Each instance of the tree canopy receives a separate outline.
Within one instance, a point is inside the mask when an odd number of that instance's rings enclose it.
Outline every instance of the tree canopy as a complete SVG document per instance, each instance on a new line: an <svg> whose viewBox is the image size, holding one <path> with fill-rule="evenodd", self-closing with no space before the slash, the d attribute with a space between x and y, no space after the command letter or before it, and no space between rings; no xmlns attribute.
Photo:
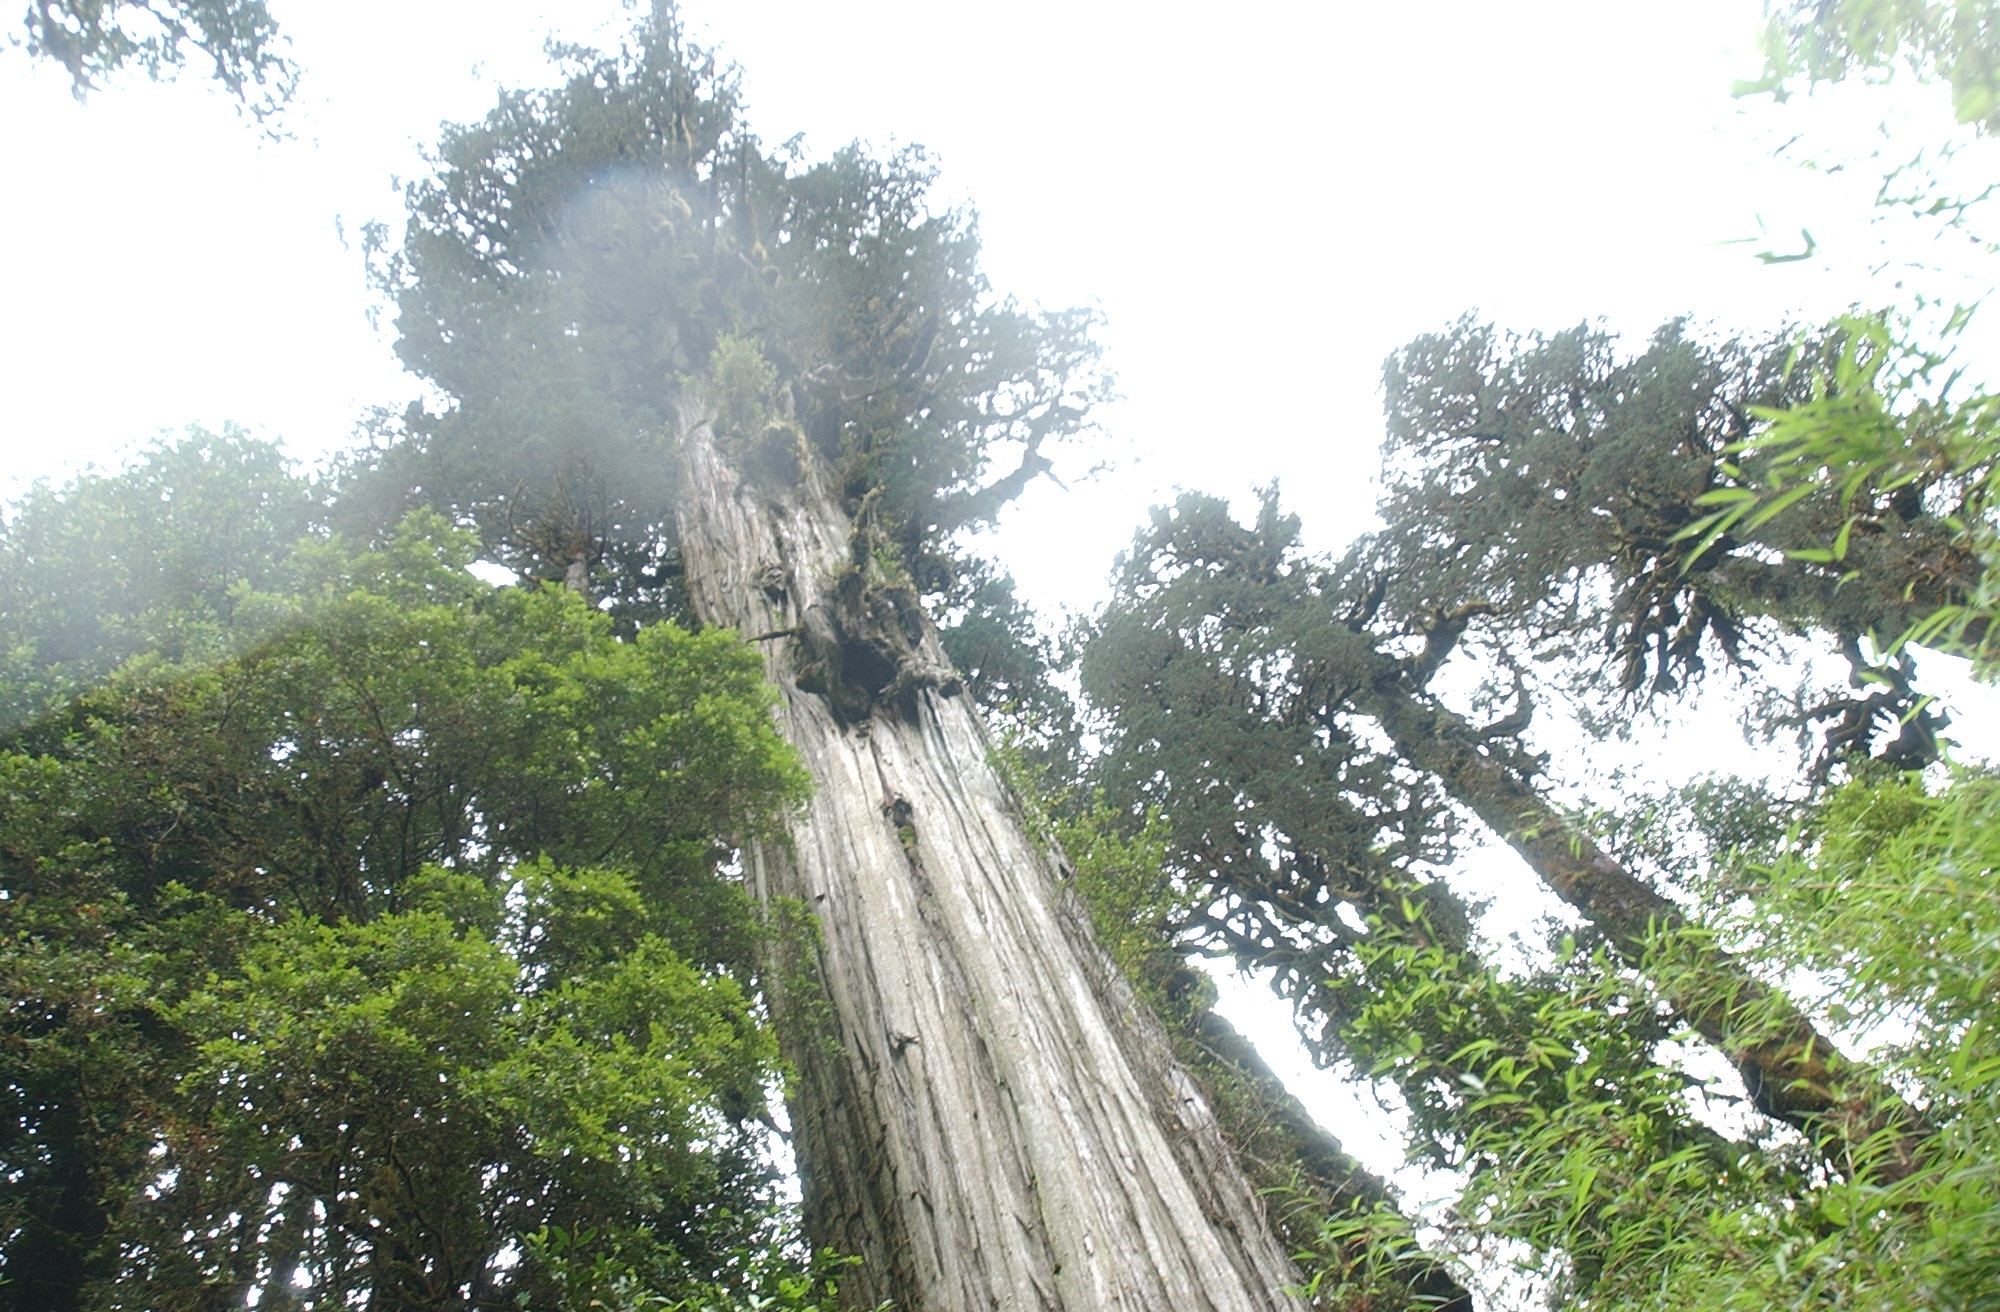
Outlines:
<svg viewBox="0 0 2000 1312"><path fill-rule="evenodd" d="M1472 624L1500 604L1431 610L1419 627L1391 622L1371 543L1336 561L1309 557L1271 496L1246 526L1219 501L1190 495L1157 515L1122 563L1116 594L1083 646L1080 679L1104 746L1091 780L1113 816L1158 837L1167 881L1156 931L1181 947L1268 972L1319 1059L1392 1086L1408 1111L1413 1156L1466 1173L1458 1214L1473 1236L1522 1240L1572 1307L1750 1307L1784 1285L1793 1248L1815 1252L1821 1287L1862 1303L1953 1306L1993 1260L1979 1227L1992 1193L1974 1184L1994 1071L1955 1001L1918 1005L1887 982L1921 974L1936 941L1968 946L1958 927L1988 917L1988 873L1951 893L1911 835L1910 866L1842 883L1855 809L1890 804L1910 819L1981 803L1983 775L1941 794L1870 764L1842 792L1817 800L1720 778L1595 819L1575 811L1535 739L1536 704L1523 681L1483 717L1461 711L1467 667L1496 648L1461 649ZM1466 849L1469 828L1505 842L1576 917L1529 944L1530 968L1508 964L1480 934L1464 900L1510 895L1444 877ZM1877 1051L1873 1068L1851 1057L1857 1020L1896 1015L1922 1035L1915 1048ZM1737 1068L1741 1083L1690 1080L1670 1052L1675 1044L1710 1045ZM1936 899L1899 900L1897 932L1872 936L1864 926L1895 887L1936 889ZM1806 968L1825 972L1827 992L1793 1001L1777 985ZM1887 1201L1881 1213L1855 1215L1852 1189ZM1805 1131L1803 1140L1774 1132L1763 1115ZM1740 1100L1731 1131L1714 1110ZM1799 1223L1767 1226L1772 1208Z"/></svg>
<svg viewBox="0 0 2000 1312"><path fill-rule="evenodd" d="M1850 486L1805 485L1744 515L1774 479L1774 447L1751 441L1780 413L1827 393L1834 368L1880 368L1882 344L1858 321L1829 335L1704 342L1686 323L1664 325L1643 350L1623 359L1602 327L1514 339L1471 320L1410 343L1386 365L1385 527L1368 549L1384 585L1385 616L1412 625L1457 606L1480 606L1479 625L1506 633L1513 659L1524 664L1574 658L1580 681L1648 701L1696 683L1712 663L1742 671L1803 633L1842 655L1859 685L1817 688L1792 711L1801 728L1819 727L1830 752L1881 750L1912 765L1931 759L1941 724L1922 702L1907 662L1880 657L1917 622L1972 595L1981 568L1965 524L1970 483L1962 465L1930 460L1901 478L1866 478ZM1843 404L1862 389L1851 373L1834 386Z"/></svg>
<svg viewBox="0 0 2000 1312"><path fill-rule="evenodd" d="M659 7L617 54L568 51L568 79L554 91L510 93L484 121L448 130L429 178L410 185L407 229L393 251L381 230L379 280L395 301L402 359L452 398L443 414L410 413L379 474L391 486L471 518L494 557L532 577L560 579L581 560L599 593L638 603L667 587L675 490L662 436L688 378L708 379L717 348L732 339L752 341L783 387L765 396L747 375L743 413L717 417L783 468L786 442L805 442L833 463L847 502L928 595L955 593L954 535L983 524L1049 464L1052 447L1079 433L1105 386L1087 312L1034 313L992 295L977 267L977 233L970 216L930 206L931 168L916 148L882 159L851 147L809 164L793 148L766 149L744 124L736 74L687 40L672 8Z"/></svg>
<svg viewBox="0 0 2000 1312"><path fill-rule="evenodd" d="M264 0L33 0L26 12L23 40L30 55L52 59L69 74L75 94L81 99L106 77L133 65L155 80L184 68L193 51L208 58L215 81L260 119L274 113L291 97L299 70L285 55L277 24Z"/></svg>
<svg viewBox="0 0 2000 1312"><path fill-rule="evenodd" d="M1988 0L1959 0L1953 3L1917 3L1913 0L1784 0L1770 5L1763 45L1768 64L1763 80L1739 88L1746 92L1781 91L1790 80L1803 77L1810 83L1841 81L1851 77L1881 77L1903 67L1923 79L1944 81L1950 88L1957 119L1988 132L2000 124L2000 53L1996 53L1993 32L2000 13Z"/></svg>
<svg viewBox="0 0 2000 1312"><path fill-rule="evenodd" d="M108 580L96 643L65 615L11 614L10 648L65 697L5 736L0 969L7 981L4 1166L12 1185L0 1221L0 1298L10 1307L201 1307L287 1286L307 1305L580 1305L615 1288L671 1294L750 1277L755 1256L785 1242L758 1120L775 1074L775 1047L750 1001L757 930L723 864L802 792L800 771L774 735L754 659L726 636L654 626L627 642L574 594L490 588L466 571L472 544L431 516L414 516L374 549L276 532L199 572L145 571L206 526L104 515L104 506L171 504L262 527L300 488L267 448L199 435L150 454L130 471L34 493L4 548L11 578L34 572L36 551L79 535L130 572ZM188 644L121 654L120 602L126 615ZM160 496L164 470L195 474ZM230 466L265 476L208 480Z"/></svg>

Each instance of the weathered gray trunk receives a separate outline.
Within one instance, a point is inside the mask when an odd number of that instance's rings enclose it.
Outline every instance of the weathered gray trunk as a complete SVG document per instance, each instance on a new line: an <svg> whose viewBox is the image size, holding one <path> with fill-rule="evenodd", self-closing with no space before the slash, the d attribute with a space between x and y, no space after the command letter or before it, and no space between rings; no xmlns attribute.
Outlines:
<svg viewBox="0 0 2000 1312"><path fill-rule="evenodd" d="M809 910L819 940L774 977L782 1041L799 1077L792 1117L811 1239L865 1260L843 1289L857 1307L890 1298L905 1312L933 1309L1293 1309L1296 1276L1202 1097L1170 1056L1164 1035L1090 939L1086 918L1064 885L1060 854L1031 832L989 759L989 742L966 696L949 694L934 631L905 607L873 606L904 650L891 693L878 682L858 702L851 679L880 679L881 642L871 655L862 612L881 599L879 569L853 553L853 526L808 456L765 487L720 452L705 423L692 415L683 425L680 536L692 606L705 623L736 628L765 647L783 729L815 778L815 794L785 844L766 844L748 853L749 879L767 906ZM843 693L841 659L826 649L830 629L852 647Z"/></svg>

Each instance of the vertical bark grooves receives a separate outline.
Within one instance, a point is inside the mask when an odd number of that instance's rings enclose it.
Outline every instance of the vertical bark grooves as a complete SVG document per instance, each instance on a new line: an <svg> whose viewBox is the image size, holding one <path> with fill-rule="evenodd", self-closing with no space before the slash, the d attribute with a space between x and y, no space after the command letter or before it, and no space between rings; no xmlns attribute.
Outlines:
<svg viewBox="0 0 2000 1312"><path fill-rule="evenodd" d="M1476 745L1479 733L1462 718L1410 692L1398 670L1388 670L1364 696L1363 709L1376 718L1407 760L1439 777L1449 792L1511 845L1552 890L1601 929L1636 963L1656 931L1685 927L1686 919L1675 905L1603 851L1535 791ZM1925 1130L1917 1113L1866 1068L1848 1059L1799 1011L1756 980L1737 959L1717 947L1700 951L1692 979L1662 982L1677 1013L1733 1062L1758 1108L1821 1139L1839 1124L1860 1139L1876 1130L1889 1129L1896 1142L1882 1168L1893 1177L1914 1164Z"/></svg>
<svg viewBox="0 0 2000 1312"><path fill-rule="evenodd" d="M1304 1220L1310 1228L1324 1215L1355 1214L1379 1207L1400 1211L1400 1201L1388 1184L1347 1153L1339 1140L1322 1127L1257 1051L1253 1044L1219 1013L1203 1008L1188 1018L1187 1038L1199 1051L1187 1064L1199 1078L1207 1064L1209 1078L1234 1079L1241 1090L1234 1096L1241 1105L1232 1112L1222 1098L1228 1130L1242 1152L1247 1170L1276 1186L1288 1186L1311 1201ZM1415 1300L1432 1312L1477 1312L1472 1295L1456 1280L1447 1264L1414 1247L1394 1253L1389 1263ZM1190 968L1175 958L1166 987L1185 987ZM1314 1243L1320 1238L1309 1231L1292 1236L1297 1246ZM1266 1162L1258 1162L1260 1148L1271 1154Z"/></svg>
<svg viewBox="0 0 2000 1312"><path fill-rule="evenodd" d="M865 1258L844 1291L861 1307L890 1298L902 1309L1299 1309L1288 1289L1298 1279L1204 1100L1171 1058L1165 1035L1090 939L1087 919L1058 879L1058 857L1031 833L988 758L988 741L967 699L919 686L857 723L843 723L826 700L794 681L808 608L832 606L853 526L809 460L797 487L771 490L746 482L692 412L682 421L680 539L692 604L704 622L762 636L782 728L815 778L815 794L784 844L766 844L749 854L750 879L767 906L790 900L813 913L819 936L802 971L779 979L782 1041L800 1080L793 1121L813 1242ZM945 665L928 625L916 642L925 664Z"/></svg>

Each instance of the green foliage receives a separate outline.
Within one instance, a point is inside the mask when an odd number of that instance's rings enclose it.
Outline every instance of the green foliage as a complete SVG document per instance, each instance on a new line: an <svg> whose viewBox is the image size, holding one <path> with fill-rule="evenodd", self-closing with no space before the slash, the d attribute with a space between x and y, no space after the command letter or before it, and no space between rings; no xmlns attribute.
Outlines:
<svg viewBox="0 0 2000 1312"><path fill-rule="evenodd" d="M0 1071L1 1307L195 1309L287 1286L314 1303L557 1307L564 1276L537 1264L530 1239L557 1224L591 1236L566 1252L644 1298L693 1296L749 1261L786 1271L790 1240L756 1128L777 1059L750 992L759 929L724 866L736 842L774 832L805 778L772 726L759 661L729 634L653 626L621 642L610 618L563 591L493 590L467 572L474 544L433 516L415 516L373 550L314 535L291 541L253 515L255 548L205 570L147 515L104 512L152 504L169 456L207 472L191 445L35 499L10 522L0 574L24 590L65 566L47 547L87 540L107 559L95 616L32 608L10 618L15 667L53 710L21 722L0 746ZM262 470L250 443L223 449Z"/></svg>
<svg viewBox="0 0 2000 1312"><path fill-rule="evenodd" d="M1471 1308L1470 1300L1450 1279L1413 1237L1411 1221L1388 1202L1329 1209L1322 1199L1291 1186L1266 1191L1280 1208L1295 1197L1312 1212L1313 1233L1294 1258L1306 1277L1298 1291L1309 1305L1362 1312L1386 1312L1391 1309ZM1438 1278L1412 1289L1412 1267L1438 1272Z"/></svg>
<svg viewBox="0 0 2000 1312"><path fill-rule="evenodd" d="M1319 566L1297 549L1296 528L1268 499L1254 526L1241 526L1213 499L1186 496L1139 538L1081 664L1105 747L1098 774L1111 804L1098 821L1125 828L1151 814L1170 888L1190 890L1167 922L1181 942L1272 970L1319 1058L1394 1084L1408 1110L1413 1155L1467 1176L1454 1228L1467 1248L1513 1241L1570 1307L1766 1307L1810 1259L1813 1282L1838 1306L1948 1306L1990 1251L1973 1229L1997 1196L1973 1132L1902 1062L1832 1071L1831 1111L1814 1115L1808 1144L1757 1120L1730 1139L1704 1114L1723 1094L1695 1099L1672 1048L1715 1033L1727 1057L1820 1041L1774 984L1801 970L1851 972L1881 1010L1843 1003L1830 1019L1879 1025L1933 1004L1888 986L1868 967L1822 961L1805 944L1848 932L1838 916L1778 891L1768 874L1715 887L1715 871L1786 850L1794 811L1760 790L1711 783L1615 827L1621 851L1653 862L1687 899L1650 934L1613 927L1551 942L1546 963L1527 973L1502 971L1473 951L1461 909L1435 885L1430 868L1451 856L1451 825L1427 790L1443 783L1465 802L1472 780L1438 772L1502 769L1524 789L1542 767L1513 741L1525 719L1512 713L1483 731L1442 710L1412 738L1389 726L1460 634L1440 607L1417 643L1376 631L1385 596L1353 562ZM1907 1305L1875 1243L1921 1257L1938 1281ZM1368 1212L1340 1212L1327 1242L1367 1232ZM1850 949L1885 963L1903 948L1858 934ZM1991 965L1974 952L1965 989L1992 991ZM1933 926L1912 926L1909 947L1940 937L1944 953L1962 946ZM1970 1021L1940 1005L1932 1014L1955 1039ZM1455 750L1430 757L1410 745L1453 737ZM1915 1095L1923 1127L1882 1081ZM1829 1230L1827 1208L1858 1221ZM1932 1221L1953 1237L1919 1240ZM1955 1244L1979 1256L1946 1261ZM1849 860L1829 841L1823 859ZM1884 1205L1862 1216L1860 1196Z"/></svg>
<svg viewBox="0 0 2000 1312"><path fill-rule="evenodd" d="M1168 944L1174 931L1187 922L1193 910L1188 893L1177 887L1166 866L1165 822L1155 813L1132 835L1121 834L1120 819L1100 799L1082 811L1053 821L1054 835L1071 863L1072 885L1090 914L1095 939L1129 978L1144 986L1148 959Z"/></svg>
<svg viewBox="0 0 2000 1312"><path fill-rule="evenodd" d="M1574 1038L1603 1022L1560 1012L1537 1019L1540 1047L1497 1060L1491 1046L1466 1053L1484 1066L1468 1077L1486 1101L1511 1099L1525 1064L1545 1067L1552 1052L1581 1094L1557 1115L1508 1120L1473 1137L1495 1164L1473 1191L1481 1224L1511 1229L1565 1257L1575 1307L1741 1310L1778 1306L1857 1308L1988 1308L1996 1306L1990 1275L2000 1264L1992 1223L2000 1211L1994 1130L2000 1119L2000 1062L1990 1041L2000 970L2000 901L1992 872L2000 862L2000 792L1986 775L1961 774L1949 788L1932 792L1914 776L1885 774L1850 782L1818 808L1808 841L1780 861L1736 866L1698 890L1715 912L1709 932L1757 945L1772 967L1813 973L1823 1010L1882 1045L1876 1057L1924 1110L1933 1131L1914 1170L1883 1173L1888 1136L1854 1140L1853 1156L1829 1171L1801 1171L1785 1142L1701 1145L1634 1154L1647 1132L1665 1121L1675 1096L1669 1085L1600 1095L1599 1046ZM1682 968L1684 946L1664 937L1642 965L1649 978L1668 978ZM1871 1112L1856 1106L1857 1123L1865 1128Z"/></svg>
<svg viewBox="0 0 2000 1312"><path fill-rule="evenodd" d="M1960 770L1949 787L1932 791L1916 776L1892 775L1853 782L1830 797L1812 824L1817 846L1775 865L1753 866L1717 891L1753 887L1763 914L1754 932L1768 936L1786 959L1818 974L1847 1023L1864 1032L1898 1033L1888 1059L1934 1088L1933 1106L1972 1108L1968 1089L1983 1086L1994 1097L2000 1070L1985 1058L2000 965L2000 783L1988 774Z"/></svg>
<svg viewBox="0 0 2000 1312"><path fill-rule="evenodd" d="M1468 1174L1456 1224L1482 1244L1503 1238L1524 1242L1564 1308L1750 1309L1774 1306L1936 1308L1989 1307L1996 1252L1990 1228L2000 1197L1991 1141L2000 1071L1988 1041L2000 942L1986 849L1995 833L1994 789L1982 778L1933 799L1909 777L1852 783L1823 810L1818 848L1741 874L1730 885L1740 899L1753 879L1757 897L1698 933L1756 942L1770 967L1813 970L1831 991L1821 1005L1862 1030L1906 1029L1913 1037L1880 1055L1935 1125L1921 1162L1908 1172L1882 1170L1895 1144L1887 1133L1852 1140L1852 1155L1829 1173L1786 1136L1730 1140L1690 1119L1689 1081L1658 1053L1660 997L1700 954L1667 935L1633 969L1567 941L1549 975L1510 980L1453 966L1446 952L1387 933L1372 934L1362 952L1380 958L1383 987L1356 1021L1356 1050L1380 1052L1373 1073L1394 1075L1410 1104L1414 1141ZM1853 1112L1863 1132L1876 1113L1857 1102Z"/></svg>
<svg viewBox="0 0 2000 1312"><path fill-rule="evenodd" d="M79 100L97 85L98 79L135 65L149 77L159 80L183 68L192 49L211 60L213 78L257 118L266 118L287 103L297 83L298 68L279 51L285 43L264 0L39 0L27 9L24 40L29 54L53 59L67 71Z"/></svg>
<svg viewBox="0 0 2000 1312"><path fill-rule="evenodd" d="M192 430L145 450L129 468L116 473L89 472L61 489L38 482L0 520L0 733L11 732L103 680L115 666L144 653L187 662L221 658L250 646L269 630L255 596L288 590L321 511L314 490L273 447L232 428L216 434Z"/></svg>
<svg viewBox="0 0 2000 1312"><path fill-rule="evenodd" d="M1989 673L1998 654L1993 621L2000 604L2000 545L1995 542L1992 507L2000 479L2000 401L1977 386L1962 389L1963 367L1954 360L1950 342L1970 317L1963 311L1948 324L1947 339L1932 348L1913 345L1908 324L1897 330L1885 316L1841 320L1838 351L1820 362L1800 367L1810 393L1790 407L1757 409L1761 427L1727 450L1739 482L1701 498L1710 511L1681 532L1696 542L1696 558L1725 537L1760 528L1808 499L1836 509L1839 518L1820 522L1817 539L1791 549L1789 556L1810 566L1841 571L1843 581L1857 587L1882 565L1865 548L1881 537L1883 504L1925 504L1950 532L1949 549L1907 563L1902 572L1910 604L1880 636L1894 648L1913 642L1966 654Z"/></svg>
<svg viewBox="0 0 2000 1312"><path fill-rule="evenodd" d="M1091 403L1103 395L1087 313L1032 314L992 297L977 270L977 235L967 215L930 210L931 168L918 150L879 160L852 146L808 166L791 147L769 153L743 124L736 75L686 39L672 6L659 5L617 55L567 51L569 80L553 90L510 94L480 123L449 128L435 155L435 175L409 188L409 220L398 251L377 231L379 281L398 304L399 353L453 400L445 414L410 413L404 435L375 469L378 496L419 496L477 524L489 552L530 577L559 580L580 552L607 596L639 610L664 605L676 491L666 437L678 430L686 379L710 379L713 356L733 392L735 363L757 357L758 418L794 424L854 507L872 493L875 524L928 593L949 590L952 534L984 524L1048 462L1042 448L1080 431ZM751 416L732 400L715 416L727 427Z"/></svg>
<svg viewBox="0 0 2000 1312"><path fill-rule="evenodd" d="M1661 329L1643 351L1622 360L1601 328L1513 338L1468 320L1402 348L1386 366L1390 436L1385 462L1384 528L1364 550L1386 581L1384 614L1417 624L1453 607L1480 606L1479 631L1505 647L1518 668L1567 662L1571 700L1601 724L1625 724L1629 707L1606 708L1606 684L1635 701L1692 688L1714 664L1744 670L1789 634L1806 634L1844 656L1864 691L1834 683L1810 690L1771 717L1771 728L1816 729L1828 755L1873 750L1912 765L1934 756L1939 723L1924 710L1907 664L1870 657L1940 606L1961 603L1977 584L1978 566L1965 538L1964 480L1936 464L1912 461L1905 477L1860 476L1843 484L1791 478L1796 435L1774 432L1773 417L1803 405L1861 414L1861 377L1880 374L1883 358L1865 321L1842 322L1823 334L1705 343L1678 322Z"/></svg>
<svg viewBox="0 0 2000 1312"><path fill-rule="evenodd" d="M1953 0L1947 4L1917 0L1771 0L1762 46L1768 63L1763 80L1738 86L1738 94L1785 91L1786 84L1803 77L1809 84L1842 81L1850 77L1881 78L1903 65L1923 80L1942 80L1950 86L1957 120L1990 131L2000 126L2000 48L1993 39L2000 13L1991 0Z"/></svg>
<svg viewBox="0 0 2000 1312"><path fill-rule="evenodd" d="M777 370L761 353L753 340L727 334L718 341L708 361L708 396L715 413L712 423L719 436L740 444L755 440L767 426L777 419L782 405Z"/></svg>
<svg viewBox="0 0 2000 1312"><path fill-rule="evenodd" d="M534 891L488 892L477 919L520 923L498 942L429 908L333 924L298 918L260 929L228 975L208 981L163 1016L195 1051L175 1088L174 1111L186 1120L163 1127L149 1165L174 1179L137 1207L122 1236L127 1251L172 1252L140 1287L230 1275L245 1285L266 1283L297 1267L314 1274L318 1295L423 1302L457 1286L474 1288L473 1307L514 1300L543 1282L532 1263L496 1270L496 1257L552 1221L599 1227L616 1259L650 1287L672 1287L687 1260L714 1260L699 1212L719 1188L716 1145L738 1134L723 1109L754 1109L776 1052L732 979L702 973L665 943L652 916L623 921L630 946L585 945L595 963L558 972L525 950L551 921ZM642 906L625 880L568 880L571 910L629 917ZM594 884L612 894L595 907L579 906L576 889ZM566 874L543 866L529 885L550 891ZM257 1220L216 1229L223 1216Z"/></svg>
<svg viewBox="0 0 2000 1312"><path fill-rule="evenodd" d="M1381 991L1354 1021L1358 1049L1378 1053L1371 1074L1393 1076L1409 1103L1416 1150L1468 1173L1458 1209L1461 1224L1478 1243L1507 1237L1527 1244L1532 1264L1559 1274L1576 1306L1621 1307L1625 1280L1644 1283L1657 1250L1671 1245L1687 1209L1708 1208L1727 1196L1765 1197L1740 1181L1734 1150L1690 1117L1680 1076L1653 1056L1665 1033L1650 986L1605 953L1563 942L1552 967L1528 978L1508 978L1454 959L1447 951L1386 934L1374 936L1362 951L1376 961L1375 977L1399 982Z"/></svg>
<svg viewBox="0 0 2000 1312"><path fill-rule="evenodd" d="M638 1286L618 1264L587 1253L600 1239L594 1232L551 1226L530 1237L527 1247L538 1263L559 1274L560 1297L547 1305L561 1312L834 1312L845 1307L839 1299L841 1273L860 1263L858 1259L816 1255L806 1264L752 1253L733 1266L726 1278L691 1293L671 1296L650 1292ZM893 1304L884 1302L867 1312L893 1312Z"/></svg>

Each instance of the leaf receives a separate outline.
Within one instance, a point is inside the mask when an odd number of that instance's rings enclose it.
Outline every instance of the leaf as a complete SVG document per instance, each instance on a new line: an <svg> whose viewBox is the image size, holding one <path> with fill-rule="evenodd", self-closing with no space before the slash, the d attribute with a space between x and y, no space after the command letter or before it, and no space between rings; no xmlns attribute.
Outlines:
<svg viewBox="0 0 2000 1312"><path fill-rule="evenodd" d="M1762 504L1746 518L1746 527L1753 529L1762 526L1797 503L1815 490L1811 483L1801 483L1785 490Z"/></svg>
<svg viewBox="0 0 2000 1312"><path fill-rule="evenodd" d="M1583 1210L1600 1170L1594 1164L1582 1168L1574 1184L1571 1205L1573 1210Z"/></svg>
<svg viewBox="0 0 2000 1312"><path fill-rule="evenodd" d="M1757 253L1758 260L1767 265L1782 264L1803 261L1811 258L1816 252L1816 242L1808 230L1801 227L1800 231L1804 244L1803 249L1794 253L1780 254L1767 251Z"/></svg>

